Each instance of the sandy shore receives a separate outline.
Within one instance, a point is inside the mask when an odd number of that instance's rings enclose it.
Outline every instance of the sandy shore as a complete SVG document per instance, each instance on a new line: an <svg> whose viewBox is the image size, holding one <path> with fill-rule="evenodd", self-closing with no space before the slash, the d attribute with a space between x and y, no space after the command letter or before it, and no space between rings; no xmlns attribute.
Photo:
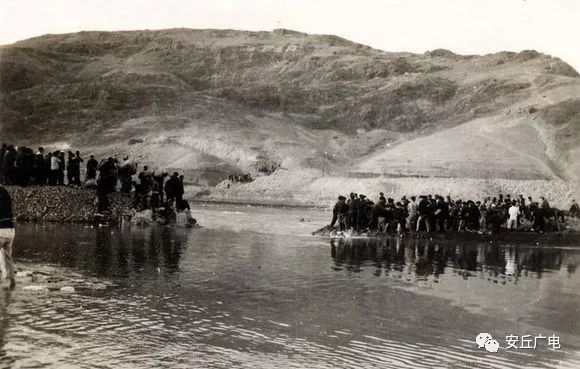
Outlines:
<svg viewBox="0 0 580 369"><path fill-rule="evenodd" d="M389 178L380 176L367 178L328 176L322 177L319 171L301 171L299 172L281 172L265 177L260 177L250 183L235 183L223 182L214 187L202 189L191 188L189 193L199 193L194 198L205 201L247 204L297 206L328 208L333 206L339 194L347 195L352 192L366 195L375 201L381 191L387 196L398 199L405 195L436 194L455 198L478 200L488 196L494 197L499 194L515 196L521 194L526 197L531 196L536 200L544 195L553 206L568 210L572 199L580 200L580 184L554 180L518 180L496 179L444 178L431 177L427 178L410 177L402 178Z"/></svg>

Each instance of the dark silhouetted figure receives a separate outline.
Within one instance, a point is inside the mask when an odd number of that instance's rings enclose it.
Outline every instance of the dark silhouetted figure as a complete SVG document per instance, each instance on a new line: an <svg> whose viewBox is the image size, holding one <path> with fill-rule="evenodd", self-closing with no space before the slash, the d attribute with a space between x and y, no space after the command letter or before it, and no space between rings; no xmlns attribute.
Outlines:
<svg viewBox="0 0 580 369"><path fill-rule="evenodd" d="M67 177L68 185L70 186L74 184L75 182L74 173L75 175L75 167L74 154L70 151L68 151L67 168Z"/></svg>
<svg viewBox="0 0 580 369"><path fill-rule="evenodd" d="M385 231L387 215L386 205L386 201L385 196L381 195L378 202L374 204L371 210L371 215L369 223L369 228L372 230L378 229L379 231L384 232Z"/></svg>
<svg viewBox="0 0 580 369"><path fill-rule="evenodd" d="M180 184L179 189L176 195L176 206L183 200L184 190L184 177L183 175L179 175L179 182Z"/></svg>
<svg viewBox="0 0 580 369"><path fill-rule="evenodd" d="M34 157L34 163L33 168L35 181L35 185L42 186L46 184L46 167L43 147L39 147Z"/></svg>
<svg viewBox="0 0 580 369"><path fill-rule="evenodd" d="M446 204L444 200L441 196L437 200L435 209L434 214L436 219L436 223L439 228L439 232L443 233L444 231L445 233L445 225L447 220L449 216L449 208L447 202Z"/></svg>
<svg viewBox="0 0 580 369"><path fill-rule="evenodd" d="M140 181L142 195L143 207L145 209L149 208L148 199L151 192L154 180L153 179L153 173L149 170L148 166L144 166L143 171L139 173L138 177Z"/></svg>
<svg viewBox="0 0 580 369"><path fill-rule="evenodd" d="M160 189L159 184L155 179L152 183L151 196L150 205L152 209L156 209L161 206L160 197L160 193L162 192Z"/></svg>
<svg viewBox="0 0 580 369"><path fill-rule="evenodd" d="M4 172L3 167L4 169L4 158L7 151L7 149L8 145L6 143L2 143L2 145L0 149L0 184L4 184L5 183Z"/></svg>
<svg viewBox="0 0 580 369"><path fill-rule="evenodd" d="M80 151L76 151L73 160L73 184L79 187L81 186L80 167L82 162L84 162L84 161L80 155ZM71 170L70 167L69 170Z"/></svg>
<svg viewBox="0 0 580 369"><path fill-rule="evenodd" d="M103 160L100 164L97 169L99 172L99 177L97 181L98 211L103 212L109 210L109 204L108 195L114 192L116 187L117 177L117 170L115 161L111 156L107 160Z"/></svg>
<svg viewBox="0 0 580 369"><path fill-rule="evenodd" d="M578 204L575 200L572 200L572 204L569 211L569 217L576 218L580 217L580 208Z"/></svg>
<svg viewBox="0 0 580 369"><path fill-rule="evenodd" d="M137 171L137 164L127 156L123 160L119 166L118 175L119 179L121 183L121 192L128 194L132 191L132 177Z"/></svg>
<svg viewBox="0 0 580 369"><path fill-rule="evenodd" d="M64 182L66 167L65 153L63 152L59 152L58 159L57 180L57 184L62 187L65 183Z"/></svg>
<svg viewBox="0 0 580 369"><path fill-rule="evenodd" d="M86 172L85 177L85 181L89 180L93 180L96 178L96 174L99 163L98 162L94 157L93 155L90 155L89 159L87 162Z"/></svg>
<svg viewBox="0 0 580 369"><path fill-rule="evenodd" d="M14 184L14 175L15 169L16 151L12 145L8 145L7 150L4 156L3 165L3 169L4 183L8 185Z"/></svg>
<svg viewBox="0 0 580 369"><path fill-rule="evenodd" d="M539 204L535 203L534 202L534 206L532 208L533 226L532 226L535 231L540 232L544 232L545 230L545 209L539 206Z"/></svg>
<svg viewBox="0 0 580 369"><path fill-rule="evenodd" d="M159 199L160 203L164 203L164 183L165 179L168 175L168 173L164 172L160 173L154 173L154 180L157 184L159 189Z"/></svg>
<svg viewBox="0 0 580 369"><path fill-rule="evenodd" d="M191 210L189 203L187 200L181 200L180 202L176 204L176 210L179 211L187 210Z"/></svg>
<svg viewBox="0 0 580 369"><path fill-rule="evenodd" d="M351 193L350 198L347 202L348 207L347 226L349 228L357 229L358 227L359 204L360 201L356 193Z"/></svg>
<svg viewBox="0 0 580 369"><path fill-rule="evenodd" d="M59 184L59 177L60 159L59 161L60 151L56 151L52 154L51 159L51 185L55 186Z"/></svg>
<svg viewBox="0 0 580 369"><path fill-rule="evenodd" d="M361 194L359 197L359 202L358 229L364 229L368 228L369 222L369 218L372 205L374 205L366 196Z"/></svg>
<svg viewBox="0 0 580 369"><path fill-rule="evenodd" d="M174 172L168 180L165 185L166 203L172 205L175 201L179 195L178 194L182 189L182 184L180 180L177 172Z"/></svg>
<svg viewBox="0 0 580 369"><path fill-rule="evenodd" d="M430 210L429 208L430 204L428 200L425 196L421 196L419 202L417 209L418 215L417 226L416 230L417 232L421 230L421 227L424 223L427 232L431 232L430 214Z"/></svg>
<svg viewBox="0 0 580 369"><path fill-rule="evenodd" d="M348 211L348 207L346 204L346 198L343 196L338 196L338 200L333 209L333 216L329 227L334 227L334 226L338 220L338 225L340 230L346 230L346 215Z"/></svg>

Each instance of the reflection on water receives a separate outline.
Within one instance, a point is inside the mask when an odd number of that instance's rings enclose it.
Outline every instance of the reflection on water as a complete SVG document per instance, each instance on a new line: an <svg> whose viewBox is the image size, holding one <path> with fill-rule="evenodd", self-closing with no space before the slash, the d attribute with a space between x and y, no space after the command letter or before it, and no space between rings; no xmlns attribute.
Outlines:
<svg viewBox="0 0 580 369"><path fill-rule="evenodd" d="M452 244L424 240L334 241L292 234L306 225L291 225L286 232L271 234L244 230L245 218L251 230L260 222L273 222L279 227L300 215L267 209L250 211L213 208L195 215L225 224L222 229L183 230L167 228L125 229L19 225L15 252L19 268L55 274L75 285L77 294L25 291L21 282L15 291L0 291L0 367L103 368L371 368L415 368L452 367L461 368L580 367L579 275L574 271L580 254L574 249L507 247L478 243ZM489 353L477 351L473 339L481 331L500 337L510 334L560 334L564 349ZM96 288L97 282L103 282L107 288Z"/></svg>
<svg viewBox="0 0 580 369"><path fill-rule="evenodd" d="M401 288L424 295L442 297L470 311L487 315L500 314L507 319L525 322L547 331L555 330L576 336L580 328L580 276L575 272L580 259L580 250L576 248L531 247L502 245L478 242L455 243L434 241L427 239L397 239L380 240L340 239L331 241L331 254L334 270L350 273L362 273L402 282Z"/></svg>
<svg viewBox="0 0 580 369"><path fill-rule="evenodd" d="M54 224L50 225L39 225L27 224L18 236L20 248L15 251L19 259L37 259L50 264L56 264L66 267L89 271L93 276L114 277L131 280L141 274L156 273L161 266L165 274L170 275L178 271L180 258L186 244L189 231L184 229L173 229L165 227L151 228L133 228L119 229L106 227L96 228L75 225L66 227Z"/></svg>
<svg viewBox="0 0 580 369"><path fill-rule="evenodd" d="M461 275L465 280L479 273L496 276L502 275L508 277L506 280L516 283L521 276L541 278L544 271L552 271L564 269L571 274L575 273L579 254L573 250L533 247L512 247L480 242L454 244L423 239L406 239L397 238L377 240L347 239L331 240L331 253L336 269L346 268L354 272L360 271L362 266L372 265L376 267L375 275L388 274L392 271L415 275L419 281L433 275L436 279L447 270Z"/></svg>

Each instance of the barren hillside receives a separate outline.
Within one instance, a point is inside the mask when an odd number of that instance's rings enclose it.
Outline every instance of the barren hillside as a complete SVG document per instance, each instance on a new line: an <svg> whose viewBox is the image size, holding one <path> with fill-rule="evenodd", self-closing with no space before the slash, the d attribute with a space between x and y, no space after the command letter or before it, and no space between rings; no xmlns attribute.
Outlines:
<svg viewBox="0 0 580 369"><path fill-rule="evenodd" d="M308 187L313 173L336 178L415 177L470 178L476 180L556 180L563 183L577 182L580 176L580 79L577 72L559 59L533 51L505 52L481 56L461 56L442 49L420 54L382 52L335 36L311 35L285 30L270 32L174 29L161 31L93 32L44 36L0 47L0 133L3 140L36 145L77 147L100 155L129 152L156 167L183 169L201 183L215 184L233 173L257 172L261 166L280 165L280 170L259 181L271 194ZM293 188L275 190L276 177ZM244 191L258 191L258 184L244 186ZM344 191L338 185L329 192Z"/></svg>

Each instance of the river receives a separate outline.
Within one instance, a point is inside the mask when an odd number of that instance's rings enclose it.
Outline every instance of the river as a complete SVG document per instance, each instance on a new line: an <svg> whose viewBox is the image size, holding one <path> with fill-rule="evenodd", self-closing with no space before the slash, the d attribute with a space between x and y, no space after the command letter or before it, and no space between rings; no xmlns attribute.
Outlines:
<svg viewBox="0 0 580 369"><path fill-rule="evenodd" d="M580 253L574 246L553 248L548 245L511 246L477 242L458 243L396 238L391 240L330 240L309 235L328 221L329 214L320 211L234 206L203 206L194 211L203 229L145 228L95 228L82 225L18 224L14 254L20 274L16 290L0 290L0 368L448 368L580 368L580 275L577 269ZM476 335L486 332L500 343L496 354L476 345ZM536 336L536 348L522 348L524 335ZM518 337L517 348L507 348L507 336ZM75 293L58 291L59 286L74 286Z"/></svg>

